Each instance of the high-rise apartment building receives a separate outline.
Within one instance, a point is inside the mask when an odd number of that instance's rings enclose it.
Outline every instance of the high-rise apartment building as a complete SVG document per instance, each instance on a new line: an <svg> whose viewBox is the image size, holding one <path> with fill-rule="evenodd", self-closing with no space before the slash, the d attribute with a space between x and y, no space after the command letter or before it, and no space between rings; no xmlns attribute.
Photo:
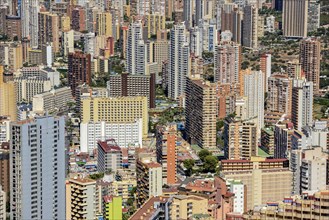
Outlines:
<svg viewBox="0 0 329 220"><path fill-rule="evenodd" d="M291 114L292 92L292 80L285 74L275 73L277 74L272 74L268 79L268 93L266 106L267 108L266 110L270 112L278 112L290 116Z"/></svg>
<svg viewBox="0 0 329 220"><path fill-rule="evenodd" d="M314 0L309 0L308 7L308 22L307 31L310 32L316 31L320 26L320 13L321 15L320 8L320 4L318 1Z"/></svg>
<svg viewBox="0 0 329 220"><path fill-rule="evenodd" d="M32 102L33 97L38 94L50 91L52 89L51 82L49 78L35 77L18 77L14 79L15 84L16 100L17 103L20 103L24 101L29 103Z"/></svg>
<svg viewBox="0 0 329 220"><path fill-rule="evenodd" d="M232 34L232 41L241 44L242 38L242 24L243 12L237 4L233 3L225 3L226 4L223 4L220 13L221 11L221 30L224 31L229 30Z"/></svg>
<svg viewBox="0 0 329 220"><path fill-rule="evenodd" d="M1 145L1 144L5 142L9 142L10 138L10 117L6 116L0 116L0 147Z"/></svg>
<svg viewBox="0 0 329 220"><path fill-rule="evenodd" d="M91 82L91 55L89 54L85 54L79 51L77 51L73 53L69 53L68 58L68 81L70 88L71 86L72 95L75 96L75 93L77 86L86 83L89 85Z"/></svg>
<svg viewBox="0 0 329 220"><path fill-rule="evenodd" d="M186 35L186 29L184 24L175 25L173 29L171 29L170 37L169 54L169 60L168 65L169 63L168 80L168 96L173 99L177 99L178 98L185 93L186 81L187 76L188 78L189 70L189 46L187 42Z"/></svg>
<svg viewBox="0 0 329 220"><path fill-rule="evenodd" d="M249 48L254 48L254 49L258 47L258 8L253 5L248 5L244 7L243 12L244 12L243 19L242 38L242 45Z"/></svg>
<svg viewBox="0 0 329 220"><path fill-rule="evenodd" d="M154 62L157 63L158 67L158 72L162 72L163 62L168 60L168 48L169 44L167 39L167 35L165 31L158 31L157 35L157 39L154 43Z"/></svg>
<svg viewBox="0 0 329 220"><path fill-rule="evenodd" d="M5 191L3 191L2 186L1 184L0 187L0 218L2 219L6 219L7 217L6 212L7 196Z"/></svg>
<svg viewBox="0 0 329 220"><path fill-rule="evenodd" d="M73 30L81 32L82 31L86 31L87 29L86 21L86 17L87 17L85 8L78 6L73 9L71 15L71 27Z"/></svg>
<svg viewBox="0 0 329 220"><path fill-rule="evenodd" d="M137 178L137 206L140 207L151 197L154 196L158 196L162 195L162 166L158 163L145 159L142 160L138 159L137 162L136 172Z"/></svg>
<svg viewBox="0 0 329 220"><path fill-rule="evenodd" d="M292 98L291 118L294 125L295 129L301 130L302 127L307 125L311 125L313 120L313 84L312 82L308 82L304 80L293 80L292 96Z"/></svg>
<svg viewBox="0 0 329 220"><path fill-rule="evenodd" d="M128 36L126 48L126 68L127 72L134 75L135 74L144 75L147 62L147 49L143 39L143 27L141 21L138 21L131 24L130 25L128 31Z"/></svg>
<svg viewBox="0 0 329 220"><path fill-rule="evenodd" d="M257 125L259 130L263 127L264 127L264 93L265 95L264 88L264 74L260 71L248 71L244 76L244 94L247 98L247 104L246 106L247 112L246 116L248 120L250 120L255 121Z"/></svg>
<svg viewBox="0 0 329 220"><path fill-rule="evenodd" d="M2 190L7 193L11 192L10 191L10 155L9 144L7 143L8 144L3 143L3 145L0 141L0 147L4 146L2 147L4 148L0 149L0 185L2 186ZM8 200L10 199L8 198L7 198Z"/></svg>
<svg viewBox="0 0 329 220"><path fill-rule="evenodd" d="M58 53L60 49L59 44L59 17L55 14L48 12L39 12L38 15L38 46L40 49L44 45L51 43L54 53Z"/></svg>
<svg viewBox="0 0 329 220"><path fill-rule="evenodd" d="M274 158L287 158L291 148L291 136L292 136L294 132L293 128L293 124L290 122L280 122L276 124L274 128L274 147L275 145L274 152Z"/></svg>
<svg viewBox="0 0 329 220"><path fill-rule="evenodd" d="M0 65L0 115L3 116L9 116L12 121L15 121L17 117L16 103L15 88L14 82L11 81L7 82L4 81L4 70L2 65Z"/></svg>
<svg viewBox="0 0 329 220"><path fill-rule="evenodd" d="M186 130L187 138L190 143L194 143L203 148L214 150L216 149L216 118L217 108L216 99L217 95L216 90L216 85L212 84L208 81L204 81L199 78L187 78L186 82L186 109L185 113L186 121Z"/></svg>
<svg viewBox="0 0 329 220"><path fill-rule="evenodd" d="M82 119L82 123L86 123L90 121L98 122L103 121L113 123L131 123L137 120L142 119L142 128L143 137L146 137L148 133L148 116L147 97L118 97L116 98L90 98L82 100L82 110L81 115Z"/></svg>
<svg viewBox="0 0 329 220"><path fill-rule="evenodd" d="M24 38L28 38L30 41L30 45L33 49L34 48L38 47L38 38L39 34L38 29L38 13L40 10L39 0L30 0L32 1L26 0L22 0L21 3L21 10L22 30L22 37Z"/></svg>
<svg viewBox="0 0 329 220"><path fill-rule="evenodd" d="M96 14L96 31L95 31L97 35L104 35L108 37L111 36L113 36L112 31L112 14L109 12L100 12Z"/></svg>
<svg viewBox="0 0 329 220"><path fill-rule="evenodd" d="M265 127L261 129L261 146L260 146L266 153L270 155L274 155L274 132L273 127Z"/></svg>
<svg viewBox="0 0 329 220"><path fill-rule="evenodd" d="M271 75L271 54L263 54L260 58L260 70L263 72L264 76L264 87L265 85L264 91L267 92L268 90L268 79Z"/></svg>
<svg viewBox="0 0 329 220"><path fill-rule="evenodd" d="M21 18L17 16L6 15L5 26L5 32L7 36L11 39L13 39L16 37L19 39L23 38L22 37Z"/></svg>
<svg viewBox="0 0 329 220"><path fill-rule="evenodd" d="M224 154L225 158L230 159L237 159L235 160L243 159L247 159L253 156L257 156L258 147L257 140L257 126L253 123L240 121L230 117L224 120L224 131L223 135L224 141Z"/></svg>
<svg viewBox="0 0 329 220"><path fill-rule="evenodd" d="M118 169L122 168L122 151L120 147L117 144L114 139L108 139L104 141L98 141L97 145L98 147L97 152L97 168L98 172L100 172L104 173L110 171L116 173Z"/></svg>
<svg viewBox="0 0 329 220"><path fill-rule="evenodd" d="M67 202L66 207L66 219L78 220L79 219L94 219L98 217L96 216L101 214L100 206L101 206L99 199L100 190L98 186L96 185L96 181L91 179L86 178L74 177L76 178L71 178L67 184L67 188L66 199Z"/></svg>
<svg viewBox="0 0 329 220"><path fill-rule="evenodd" d="M11 189L10 200L11 219L20 219L24 218L31 219L65 219L65 175L66 171L65 166L65 127L64 118L56 118L48 116L44 117L39 117L34 119L12 123L11 127L10 176L11 181L10 186Z"/></svg>
<svg viewBox="0 0 329 220"><path fill-rule="evenodd" d="M327 179L327 175L324 174L327 172L328 154L324 152L321 147L308 148L305 146L303 146L304 149L300 148L291 150L290 168L293 173L293 189L292 194L300 194L306 191L310 191L321 190L326 189Z"/></svg>
<svg viewBox="0 0 329 220"><path fill-rule="evenodd" d="M222 41L221 44L215 47L214 58L214 77L216 82L225 83L237 83L239 82L239 78L241 62L241 46L231 41Z"/></svg>
<svg viewBox="0 0 329 220"><path fill-rule="evenodd" d="M163 184L175 184L177 181L177 160L176 139L176 135L177 129L175 124L170 124L172 125L164 126L158 126L156 130L156 146L157 162L162 165Z"/></svg>
<svg viewBox="0 0 329 220"><path fill-rule="evenodd" d="M121 73L123 74L110 75L109 80L107 83L108 97L129 96L143 96L147 97L149 108L155 108L155 85L156 83L155 74L145 75L132 75L125 73Z"/></svg>
<svg viewBox="0 0 329 220"><path fill-rule="evenodd" d="M308 7L309 1L307 0L284 0L283 3L282 23L283 35L286 37L294 37L302 38L307 36L308 12Z"/></svg>
<svg viewBox="0 0 329 220"><path fill-rule="evenodd" d="M300 56L299 60L301 65L301 68L305 75L306 80L309 81L313 82L313 94L318 94L319 92L320 81L319 80L320 74L321 48L321 44L319 40L315 38L308 38L303 40L302 40L300 44Z"/></svg>

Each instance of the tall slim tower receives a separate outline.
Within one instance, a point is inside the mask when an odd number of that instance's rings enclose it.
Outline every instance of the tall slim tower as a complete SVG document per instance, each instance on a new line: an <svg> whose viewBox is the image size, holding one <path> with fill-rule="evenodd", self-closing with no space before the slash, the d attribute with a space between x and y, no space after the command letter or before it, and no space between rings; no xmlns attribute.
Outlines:
<svg viewBox="0 0 329 220"><path fill-rule="evenodd" d="M257 122L258 127L259 131L263 126L264 128L264 76L262 72L260 71L249 71L248 73L244 75L244 94L247 98L247 113L246 117L251 120Z"/></svg>
<svg viewBox="0 0 329 220"><path fill-rule="evenodd" d="M31 48L32 47L38 47L38 14L40 5L39 4L39 0L22 0L21 7L21 14L22 26L21 24L22 30L22 38L27 37L30 41Z"/></svg>
<svg viewBox="0 0 329 220"><path fill-rule="evenodd" d="M215 47L214 60L214 77L216 82L225 83L238 83L239 81L239 75L241 63L241 46L238 44L231 41L224 41L219 45Z"/></svg>
<svg viewBox="0 0 329 220"><path fill-rule="evenodd" d="M258 29L257 31L258 23L258 8L253 5L248 5L244 7L243 27L242 42L243 46L251 48L257 48L258 44Z"/></svg>
<svg viewBox="0 0 329 220"><path fill-rule="evenodd" d="M91 82L91 55L82 53L82 52L77 51L74 53L69 53L68 60L68 79L69 87L70 85L72 91L72 95L75 96L75 91L78 85L84 84L85 83L90 84Z"/></svg>
<svg viewBox="0 0 329 220"><path fill-rule="evenodd" d="M10 195L11 205L10 209L11 213L11 219L65 219L65 136L64 132L65 126L64 118L56 118L48 116L44 117L39 117L31 120L16 122L11 125L10 176L11 181L10 185L11 191Z"/></svg>
<svg viewBox="0 0 329 220"><path fill-rule="evenodd" d="M47 44L48 43L52 43L52 47L55 53L59 52L59 18L57 14L53 14L48 12L39 12L38 15L38 23L39 21L38 28L39 31L38 36L38 44L39 48L42 48L42 46Z"/></svg>
<svg viewBox="0 0 329 220"><path fill-rule="evenodd" d="M190 52L186 37L186 29L184 23L177 25L176 24L172 30L171 28L170 36L169 59L168 94L169 98L176 99L180 96L185 93L186 79L187 75L188 77L189 69L189 56Z"/></svg>
<svg viewBox="0 0 329 220"><path fill-rule="evenodd" d="M291 108L292 114L292 121L294 125L295 128L301 131L302 126L310 125L312 124L313 108L313 83L302 80L294 80L293 82L292 97L292 110Z"/></svg>
<svg viewBox="0 0 329 220"><path fill-rule="evenodd" d="M145 44L143 40L143 27L141 22L140 20L134 23L133 23L129 26L127 43L126 52L127 59L126 60L126 64L127 72L131 74L137 74L144 75L145 73L146 66L147 62L147 49Z"/></svg>
<svg viewBox="0 0 329 220"><path fill-rule="evenodd" d="M300 59L301 68L305 75L306 80L309 81L313 82L313 88L314 94L318 94L319 92L319 87L320 79L319 81L320 71L320 64L321 54L320 56L321 48L321 44L319 40L315 38L309 38L302 41L301 40L300 47L300 56L299 61Z"/></svg>
<svg viewBox="0 0 329 220"><path fill-rule="evenodd" d="M272 112L278 112L283 114L287 114L289 117L291 114L291 110L292 88L292 80L285 74L274 74L268 78L268 88L267 107L267 111Z"/></svg>
<svg viewBox="0 0 329 220"><path fill-rule="evenodd" d="M286 37L306 37L307 35L308 13L308 8L309 0L284 0L283 3L283 12L282 19L283 31L283 35Z"/></svg>

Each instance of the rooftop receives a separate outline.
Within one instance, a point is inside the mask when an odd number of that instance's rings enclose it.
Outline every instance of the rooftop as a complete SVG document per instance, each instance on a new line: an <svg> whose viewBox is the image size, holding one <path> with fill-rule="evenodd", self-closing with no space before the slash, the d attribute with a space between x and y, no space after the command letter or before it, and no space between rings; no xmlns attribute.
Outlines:
<svg viewBox="0 0 329 220"><path fill-rule="evenodd" d="M121 149L117 144L114 139L107 139L109 140L102 141L98 141L98 146L100 146L104 152L108 153L111 152L116 152L120 151L121 153Z"/></svg>
<svg viewBox="0 0 329 220"><path fill-rule="evenodd" d="M146 203L129 218L132 220L147 219L151 219L151 218L156 211L158 211L158 210L155 204L158 203L166 203L169 199L169 197L151 197L150 199L146 201Z"/></svg>

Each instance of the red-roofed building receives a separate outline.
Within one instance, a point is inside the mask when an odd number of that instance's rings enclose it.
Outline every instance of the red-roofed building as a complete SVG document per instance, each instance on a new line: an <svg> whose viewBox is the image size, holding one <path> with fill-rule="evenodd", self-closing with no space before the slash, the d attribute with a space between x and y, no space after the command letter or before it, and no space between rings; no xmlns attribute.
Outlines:
<svg viewBox="0 0 329 220"><path fill-rule="evenodd" d="M98 172L105 172L111 170L112 172L116 172L121 166L122 168L122 153L121 149L116 143L114 139L108 139L110 140L102 141L98 141Z"/></svg>

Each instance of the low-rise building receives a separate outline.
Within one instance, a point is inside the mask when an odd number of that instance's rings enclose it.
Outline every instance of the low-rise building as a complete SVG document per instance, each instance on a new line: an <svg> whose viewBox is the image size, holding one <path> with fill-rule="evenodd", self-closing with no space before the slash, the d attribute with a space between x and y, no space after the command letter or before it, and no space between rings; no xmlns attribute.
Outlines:
<svg viewBox="0 0 329 220"><path fill-rule="evenodd" d="M122 219L122 197L118 196L113 196L107 195L109 196L104 196L103 198L104 216L106 220L117 220Z"/></svg>
<svg viewBox="0 0 329 220"><path fill-rule="evenodd" d="M325 220L329 218L329 190L324 190L315 192L315 193L311 191L304 193L300 196L290 197L284 197L274 203L269 204L259 210L255 210L252 214L246 214L240 219L247 220L278 219L294 219L313 220L311 219Z"/></svg>

